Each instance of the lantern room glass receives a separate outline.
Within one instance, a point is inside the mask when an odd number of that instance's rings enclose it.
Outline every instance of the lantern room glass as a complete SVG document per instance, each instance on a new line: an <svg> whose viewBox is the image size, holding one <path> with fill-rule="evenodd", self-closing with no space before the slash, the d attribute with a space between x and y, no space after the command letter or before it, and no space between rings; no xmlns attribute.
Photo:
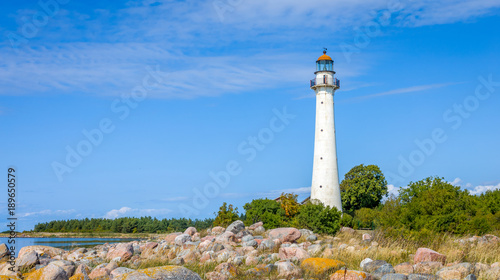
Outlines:
<svg viewBox="0 0 500 280"><path fill-rule="evenodd" d="M320 60L316 62L317 66L317 71L333 71L333 61L329 60Z"/></svg>

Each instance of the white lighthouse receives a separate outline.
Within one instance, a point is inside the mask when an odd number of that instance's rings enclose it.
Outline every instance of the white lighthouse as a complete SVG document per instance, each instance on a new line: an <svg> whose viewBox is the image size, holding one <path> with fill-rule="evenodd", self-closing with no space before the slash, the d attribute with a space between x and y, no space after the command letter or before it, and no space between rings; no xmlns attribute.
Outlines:
<svg viewBox="0 0 500 280"><path fill-rule="evenodd" d="M313 173L311 189L311 201L319 200L326 206L335 207L342 212L342 206L339 182L335 133L334 110L334 93L340 86L340 81L334 77L333 64L332 58L326 54L326 48L322 56L319 57L316 63L316 78L310 81L311 89L315 90L316 98L316 112L315 135L314 152Z"/></svg>

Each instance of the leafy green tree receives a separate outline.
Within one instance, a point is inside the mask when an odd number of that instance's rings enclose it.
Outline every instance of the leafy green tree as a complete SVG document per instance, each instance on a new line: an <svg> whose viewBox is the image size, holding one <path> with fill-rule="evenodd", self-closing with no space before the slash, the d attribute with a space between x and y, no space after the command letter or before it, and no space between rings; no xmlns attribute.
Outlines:
<svg viewBox="0 0 500 280"><path fill-rule="evenodd" d="M348 213L352 213L356 210L363 208L374 208L379 205L383 197L387 195L387 182L383 174L377 165L369 165L365 166L362 164L352 168L345 176L344 180L340 184L342 204L343 210Z"/></svg>
<svg viewBox="0 0 500 280"><path fill-rule="evenodd" d="M330 206L325 207L321 202L315 203L308 202L307 204L301 206L299 212L297 216L297 222L300 227L307 228L311 230L316 233L335 234L340 228L341 212L336 209L335 207L331 208Z"/></svg>
<svg viewBox="0 0 500 280"><path fill-rule="evenodd" d="M245 224L248 225L261 221L264 223L264 228L274 228L282 226L284 222L285 215L285 211L281 207L280 203L274 200L268 199L256 199L249 203L246 203L243 207L246 211L245 215L246 217Z"/></svg>
<svg viewBox="0 0 500 280"><path fill-rule="evenodd" d="M237 208L233 208L233 204L229 204L229 207L225 201L222 206L219 209L218 213L214 213L217 215L213 223L213 226L219 226L226 227L236 220L238 220L238 213Z"/></svg>

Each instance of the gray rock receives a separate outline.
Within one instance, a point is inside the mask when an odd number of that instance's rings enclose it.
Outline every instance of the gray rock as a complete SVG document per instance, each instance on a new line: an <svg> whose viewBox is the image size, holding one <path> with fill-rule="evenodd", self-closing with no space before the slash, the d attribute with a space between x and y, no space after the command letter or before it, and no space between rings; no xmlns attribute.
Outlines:
<svg viewBox="0 0 500 280"><path fill-rule="evenodd" d="M50 263L60 267L65 271L68 277L71 277L74 273L76 268L73 262L65 260L57 260Z"/></svg>
<svg viewBox="0 0 500 280"><path fill-rule="evenodd" d="M477 278L474 274L470 274L466 276L465 279L466 280L477 280Z"/></svg>
<svg viewBox="0 0 500 280"><path fill-rule="evenodd" d="M365 272L371 273L373 272L384 265L388 263L387 262L383 260L374 260L374 261L366 263L362 268ZM391 267L393 270L392 266Z"/></svg>
<svg viewBox="0 0 500 280"><path fill-rule="evenodd" d="M365 259L361 261L360 266L361 269L364 270L365 270L365 268L366 264L367 264L373 261L373 260L369 258L365 258Z"/></svg>
<svg viewBox="0 0 500 280"><path fill-rule="evenodd" d="M258 242L255 240L251 240L243 243L245 247L246 246L258 247L256 246L258 246Z"/></svg>
<svg viewBox="0 0 500 280"><path fill-rule="evenodd" d="M389 274L394 274L395 272L395 271L392 265L387 263L379 267L374 271L371 273L373 278L376 279L381 279L384 275Z"/></svg>
<svg viewBox="0 0 500 280"><path fill-rule="evenodd" d="M135 270L129 268L123 267L119 267L111 271L110 275L113 279L114 278L121 275L135 271Z"/></svg>
<svg viewBox="0 0 500 280"><path fill-rule="evenodd" d="M43 268L42 269L41 275L41 279L60 280L65 280L69 279L69 278L64 269L52 263L50 263L50 264Z"/></svg>
<svg viewBox="0 0 500 280"><path fill-rule="evenodd" d="M227 227L226 232L231 232L236 235L237 234L241 231L245 229L245 226L243 222L239 220L238 220L234 222Z"/></svg>
<svg viewBox="0 0 500 280"><path fill-rule="evenodd" d="M317 240L318 239L316 235L312 234L312 235L307 236L306 240L310 242L313 242Z"/></svg>
<svg viewBox="0 0 500 280"><path fill-rule="evenodd" d="M225 248L224 245L223 245L219 243L218 243L214 245L212 249L215 253L216 252L223 250Z"/></svg>
<svg viewBox="0 0 500 280"><path fill-rule="evenodd" d="M320 253L321 253L322 248L321 245L316 244L312 244L314 245L309 246L307 252L308 250L308 252L311 256L318 255Z"/></svg>
<svg viewBox="0 0 500 280"><path fill-rule="evenodd" d="M185 245L183 244L189 241L191 241L191 236L188 234L180 234L182 235L178 235L175 239L175 244L180 246Z"/></svg>
<svg viewBox="0 0 500 280"><path fill-rule="evenodd" d="M435 275L429 274L409 274L408 276L408 280L441 280L441 278Z"/></svg>
<svg viewBox="0 0 500 280"><path fill-rule="evenodd" d="M243 242L247 242L255 239L254 238L252 235L247 235L243 237L242 237L241 241Z"/></svg>
<svg viewBox="0 0 500 280"><path fill-rule="evenodd" d="M306 229L299 229L300 232L302 236L306 237L307 238L309 236L314 234L313 231Z"/></svg>
<svg viewBox="0 0 500 280"><path fill-rule="evenodd" d="M390 273L388 274L384 274L386 275L382 276L381 280L406 280L408 279L406 275L402 274Z"/></svg>
<svg viewBox="0 0 500 280"><path fill-rule="evenodd" d="M0 244L0 259L4 258L4 257L9 255L10 253L10 252L7 245L5 243L1 243L3 244Z"/></svg>
<svg viewBox="0 0 500 280"><path fill-rule="evenodd" d="M258 227L252 231L256 234L261 234L265 232L265 228L262 226L260 226Z"/></svg>
<svg viewBox="0 0 500 280"><path fill-rule="evenodd" d="M232 262L233 264L238 266L242 264L244 259L246 258L243 256L238 256L234 258Z"/></svg>
<svg viewBox="0 0 500 280"><path fill-rule="evenodd" d="M30 252L24 254L17 258L16 262L16 266L20 268L20 269L24 269L28 268L33 267L37 264L39 264L39 257L37 252L33 250L34 251L28 251Z"/></svg>
<svg viewBox="0 0 500 280"><path fill-rule="evenodd" d="M271 250L275 248L276 246L276 245L273 240L267 239L265 239L261 241L261 243L258 248L262 250Z"/></svg>

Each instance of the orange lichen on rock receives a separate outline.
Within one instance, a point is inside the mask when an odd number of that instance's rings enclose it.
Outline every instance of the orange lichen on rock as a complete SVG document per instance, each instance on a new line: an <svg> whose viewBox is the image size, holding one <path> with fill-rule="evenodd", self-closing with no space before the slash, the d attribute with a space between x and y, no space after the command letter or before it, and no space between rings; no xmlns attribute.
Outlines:
<svg viewBox="0 0 500 280"><path fill-rule="evenodd" d="M85 278L84 274L80 273L78 273L69 278L69 280L84 280Z"/></svg>
<svg viewBox="0 0 500 280"><path fill-rule="evenodd" d="M332 272L336 271L342 267L346 265L345 264L344 262L332 259L324 258L309 258L304 260L301 264L301 268L308 272L312 274L319 275L328 272Z"/></svg>

